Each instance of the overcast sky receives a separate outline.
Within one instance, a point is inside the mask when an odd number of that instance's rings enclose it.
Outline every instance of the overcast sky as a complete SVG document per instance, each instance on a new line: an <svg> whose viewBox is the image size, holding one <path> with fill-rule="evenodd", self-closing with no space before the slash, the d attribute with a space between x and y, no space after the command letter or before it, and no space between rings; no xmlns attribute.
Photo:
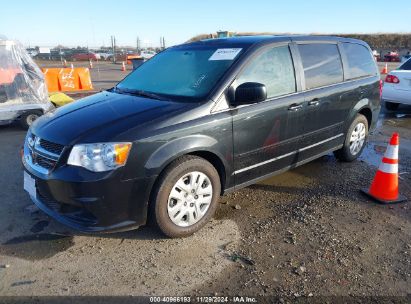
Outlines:
<svg viewBox="0 0 411 304"><path fill-rule="evenodd" d="M181 43L198 34L215 32L218 30L301 33L365 33L388 32L411 32L411 6L403 2L392 2L387 11L387 0L346 0L342 1L324 0L285 0L279 1L247 0L156 0L135 1L129 0L109 1L81 0L54 1L48 0L25 1L19 0L0 0L0 35L19 40L27 46L54 46L58 44L69 46L87 46L92 47L110 45L110 35L116 35L118 45L128 45L135 46L137 35L143 43L143 46L159 46L160 36L164 36L167 46Z"/></svg>

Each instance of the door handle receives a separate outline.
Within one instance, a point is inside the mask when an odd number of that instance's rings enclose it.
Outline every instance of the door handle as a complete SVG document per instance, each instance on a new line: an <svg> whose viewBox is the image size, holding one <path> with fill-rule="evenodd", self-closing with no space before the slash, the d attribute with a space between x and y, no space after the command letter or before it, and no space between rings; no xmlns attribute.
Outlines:
<svg viewBox="0 0 411 304"><path fill-rule="evenodd" d="M311 106L318 106L320 102L321 101L317 98L314 99L308 102L308 105Z"/></svg>
<svg viewBox="0 0 411 304"><path fill-rule="evenodd" d="M296 111L300 110L303 106L302 104L293 104L287 109L291 111Z"/></svg>

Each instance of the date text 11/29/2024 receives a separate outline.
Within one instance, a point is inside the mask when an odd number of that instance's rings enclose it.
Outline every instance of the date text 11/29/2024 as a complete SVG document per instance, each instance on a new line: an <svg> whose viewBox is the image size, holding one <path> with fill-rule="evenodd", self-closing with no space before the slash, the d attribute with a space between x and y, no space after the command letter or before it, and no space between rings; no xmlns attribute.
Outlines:
<svg viewBox="0 0 411 304"><path fill-rule="evenodd" d="M188 296L176 297L170 296L172 297L163 296L165 297L149 297L150 303L257 303L257 299L255 297L241 296L228 297L222 296L200 296L192 297Z"/></svg>

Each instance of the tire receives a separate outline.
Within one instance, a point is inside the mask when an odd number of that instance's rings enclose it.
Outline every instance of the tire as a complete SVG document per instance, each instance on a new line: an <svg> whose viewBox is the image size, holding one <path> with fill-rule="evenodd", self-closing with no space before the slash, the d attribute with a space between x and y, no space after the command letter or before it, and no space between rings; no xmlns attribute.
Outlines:
<svg viewBox="0 0 411 304"><path fill-rule="evenodd" d="M204 159L196 156L187 155L180 158L173 162L164 170L154 188L152 197L149 208L149 222L167 236L172 238L185 237L191 235L202 228L213 216L217 207L221 189L221 187L219 175L214 166ZM201 186L202 191L197 184L192 188L184 182L190 182L200 176L204 181ZM185 190L176 184L182 185L183 180ZM208 194L200 194L203 192Z"/></svg>
<svg viewBox="0 0 411 304"><path fill-rule="evenodd" d="M368 121L365 116L361 114L357 114L355 118L348 129L344 143L342 148L334 152L335 157L341 161L348 162L354 161L356 159L360 156L366 144L368 136ZM354 131L360 136L355 137Z"/></svg>
<svg viewBox="0 0 411 304"><path fill-rule="evenodd" d="M37 111L33 110L35 111L29 111L24 113L20 118L20 124L25 130L29 129L33 122L37 119L42 115L41 111Z"/></svg>
<svg viewBox="0 0 411 304"><path fill-rule="evenodd" d="M387 110L389 110L393 111L397 110L400 104L398 103L389 102L385 102L385 106Z"/></svg>

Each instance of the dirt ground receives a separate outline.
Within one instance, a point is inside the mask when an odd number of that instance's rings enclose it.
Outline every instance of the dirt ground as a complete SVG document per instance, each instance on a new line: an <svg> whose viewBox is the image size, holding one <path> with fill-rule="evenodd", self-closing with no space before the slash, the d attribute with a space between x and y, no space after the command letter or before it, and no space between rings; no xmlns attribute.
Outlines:
<svg viewBox="0 0 411 304"><path fill-rule="evenodd" d="M396 112L382 113L376 131L371 135L369 143L360 160L349 163L337 162L331 153L313 162L221 198L215 219L193 237L175 240L167 239L147 227L125 233L94 235L85 235L71 230L53 220L33 206L22 185L23 176L18 153L26 133L17 126L0 127L0 205L0 296L138 296L142 295L175 296L189 295L193 296L256 296L259 302L286 302L298 299L333 303L339 300L380 302L384 299L393 302L409 303L411 286L411 200L405 203L392 205L379 205L362 195L358 190L369 186L392 132L399 132L401 137L400 152L400 192L411 199L411 107L402 107ZM124 74L107 72L106 79L111 81ZM0 298L0 302L13 298Z"/></svg>
<svg viewBox="0 0 411 304"><path fill-rule="evenodd" d="M379 163L390 135L395 131L402 135L400 150L400 192L410 198L411 192L411 123L409 118L388 115L381 122L378 129L371 138L361 160L350 163L339 163L331 154L299 168L236 192L222 199L217 219L230 218L239 224L242 236L240 246L232 251L237 255L251 259L255 265L238 262L236 271L228 272L202 289L203 293L277 295L286 297L335 296L409 296L411 288L411 219L410 202L392 205L382 205L376 204L359 193L359 189L367 187L375 174L375 166ZM234 204L240 205L242 209L233 211Z"/></svg>

